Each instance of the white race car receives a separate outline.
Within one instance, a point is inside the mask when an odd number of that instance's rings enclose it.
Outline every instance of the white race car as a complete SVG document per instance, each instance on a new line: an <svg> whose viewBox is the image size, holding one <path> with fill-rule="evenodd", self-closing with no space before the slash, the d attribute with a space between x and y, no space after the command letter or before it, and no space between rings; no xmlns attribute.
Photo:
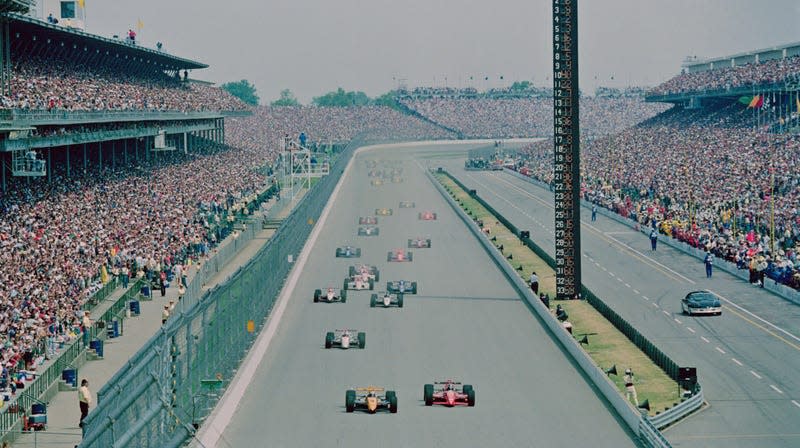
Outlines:
<svg viewBox="0 0 800 448"><path fill-rule="evenodd" d="M329 349L333 347L338 347L343 349L356 348L365 348L365 333L347 329L342 329L338 330L335 330L331 332L327 332L325 338L325 348Z"/></svg>
<svg viewBox="0 0 800 448"><path fill-rule="evenodd" d="M379 227L375 226L371 226L367 225L369 226L362 226L358 227L358 236L378 236L380 231L379 232Z"/></svg>
<svg viewBox="0 0 800 448"><path fill-rule="evenodd" d="M314 293L313 300L314 303L322 302L326 302L330 303L337 302L346 303L346 290L343 289L337 293L335 289L329 286L323 293L323 289L316 289Z"/></svg>
<svg viewBox="0 0 800 448"><path fill-rule="evenodd" d="M394 305L400 308L404 307L403 306L404 300L403 294L394 294L387 292L382 292L379 294L372 294L370 301L370 307L374 308L379 305L384 306L382 307L387 308Z"/></svg>
<svg viewBox="0 0 800 448"><path fill-rule="evenodd" d="M408 239L408 248L431 248L431 239L427 238L428 239L417 237L419 238Z"/></svg>
<svg viewBox="0 0 800 448"><path fill-rule="evenodd" d="M373 290L375 280L366 272L358 273L354 276L345 278L343 282L343 290Z"/></svg>
<svg viewBox="0 0 800 448"><path fill-rule="evenodd" d="M360 265L350 266L348 272L348 277L353 277L357 274L362 274L362 275L366 273L369 277L375 281L380 281L380 272L376 266L372 266L364 264L358 264Z"/></svg>
<svg viewBox="0 0 800 448"><path fill-rule="evenodd" d="M417 282L414 281L400 280L393 281L387 282L386 287L387 291L391 293L412 294L417 294Z"/></svg>

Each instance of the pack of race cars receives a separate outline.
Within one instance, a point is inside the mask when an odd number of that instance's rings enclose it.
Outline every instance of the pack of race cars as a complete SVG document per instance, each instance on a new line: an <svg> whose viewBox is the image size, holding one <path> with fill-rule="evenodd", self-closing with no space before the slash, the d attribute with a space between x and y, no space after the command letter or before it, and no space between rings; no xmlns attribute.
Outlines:
<svg viewBox="0 0 800 448"><path fill-rule="evenodd" d="M369 308L404 308L406 297L418 294L418 285L416 281L402 279L386 281L384 290L373 292L380 279L380 270L378 266L364 263L349 264L340 290L332 286L316 289L313 296L313 303L347 303L349 298L351 303L359 296L358 291L369 291ZM371 414L386 411L393 414L398 412L397 392L381 387L370 386L347 389L345 396L345 412L364 411ZM471 385L448 379L423 385L423 399L425 406L440 405L448 407L475 405L475 390ZM324 349L338 348L342 350L365 349L366 332L346 328L326 331L324 337ZM394 183L402 182L403 167L384 162L379 166L378 162L368 161L370 181L373 186L383 185L387 181ZM431 249L431 237L413 236L407 239L406 247L390 249L387 253L387 262L398 263L411 263L415 255L407 249ZM394 216L394 210L388 207L374 208L374 216L358 216L356 234L360 236L380 237L379 220ZM350 245L344 245L336 249L336 258L362 258L362 248ZM424 210L416 214L419 221L436 221L438 217L434 211ZM407 213L401 209L417 208L414 201L400 201L398 205L400 215ZM347 297L352 290L355 296ZM363 252L368 257L374 254Z"/></svg>

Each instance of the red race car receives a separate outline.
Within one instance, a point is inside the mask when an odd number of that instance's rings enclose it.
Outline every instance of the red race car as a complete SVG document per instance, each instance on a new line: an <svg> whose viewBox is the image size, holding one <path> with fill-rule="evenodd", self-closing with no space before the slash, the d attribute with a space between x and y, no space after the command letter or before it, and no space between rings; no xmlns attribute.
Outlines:
<svg viewBox="0 0 800 448"><path fill-rule="evenodd" d="M419 216L419 220L424 220L428 221L437 220L437 214L433 212L429 211L425 211L420 213L419 212L418 218Z"/></svg>
<svg viewBox="0 0 800 448"><path fill-rule="evenodd" d="M450 379L432 384L424 384L424 401L426 406L431 406L435 404L451 407L462 405L471 407L475 405L475 392L472 385L463 385Z"/></svg>
<svg viewBox="0 0 800 448"><path fill-rule="evenodd" d="M405 251L404 249L396 249L396 250L388 252L387 261L392 262L409 262L413 261L413 253Z"/></svg>

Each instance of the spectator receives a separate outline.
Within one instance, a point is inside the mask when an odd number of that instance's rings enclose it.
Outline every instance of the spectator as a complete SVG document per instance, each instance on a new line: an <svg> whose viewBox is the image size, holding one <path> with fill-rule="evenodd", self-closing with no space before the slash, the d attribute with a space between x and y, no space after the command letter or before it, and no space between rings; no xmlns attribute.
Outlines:
<svg viewBox="0 0 800 448"><path fill-rule="evenodd" d="M539 293L539 279L535 271L534 271L529 278L529 281L530 287L534 295L540 294Z"/></svg>
<svg viewBox="0 0 800 448"><path fill-rule="evenodd" d="M90 385L87 379L81 379L81 385L78 391L79 398L80 418L79 423L79 427L83 428L83 422L88 414L90 406L92 402L92 396L88 386Z"/></svg>

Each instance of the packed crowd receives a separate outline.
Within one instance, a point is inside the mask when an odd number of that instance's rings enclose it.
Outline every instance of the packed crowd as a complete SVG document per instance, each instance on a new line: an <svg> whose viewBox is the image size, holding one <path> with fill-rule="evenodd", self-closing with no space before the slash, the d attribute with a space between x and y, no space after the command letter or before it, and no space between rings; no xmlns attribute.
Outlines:
<svg viewBox="0 0 800 448"><path fill-rule="evenodd" d="M32 57L19 57L14 59L11 81L11 94L0 96L0 108L9 109L85 111L104 110L197 111L244 110L250 107L220 88L198 83L184 82L155 71L147 75L140 73L132 74L109 65L94 66L73 61L62 61Z"/></svg>
<svg viewBox="0 0 800 448"><path fill-rule="evenodd" d="M238 149L226 151L208 151L203 155L168 154L137 165L93 166L84 176L67 178L62 167L54 166L52 184L43 179L13 184L12 189L0 199L0 343L0 358L6 371L31 367L61 344L79 335L83 314L81 307L102 285L103 276L118 276L123 283L137 277L158 277L162 271L172 273L201 258L229 232L228 211L238 209L240 203L265 187L267 178L256 169L268 162L265 154Z"/></svg>
<svg viewBox="0 0 800 448"><path fill-rule="evenodd" d="M254 150L280 150L280 140L287 134L294 136L306 131L309 140L326 144L347 142L358 134L370 130L373 138L380 140L415 140L452 138L453 134L427 122L386 107L376 106L348 107L349 108L304 106L292 107L262 107L257 108L252 116L228 119L226 123L227 139L232 145Z"/></svg>
<svg viewBox="0 0 800 448"><path fill-rule="evenodd" d="M672 78L651 90L649 94L661 95L711 90L729 89L742 87L768 85L782 82L790 78L797 77L800 73L800 56L793 56L788 58L768 60L762 63L753 63L732 67L727 67L692 73L684 72Z"/></svg>
<svg viewBox="0 0 800 448"><path fill-rule="evenodd" d="M464 137L479 138L510 138L550 136L553 132L553 105L552 98L515 98L511 99L481 98L470 99L462 98L433 98L429 99L409 99L401 100L402 104L434 122L463 133ZM632 126L665 110L668 106L658 103L645 103L641 97L582 97L580 106L582 131L586 136L593 137L615 133Z"/></svg>
<svg viewBox="0 0 800 448"><path fill-rule="evenodd" d="M761 120L743 105L736 103L724 107L691 111L674 109L631 129L585 144L582 148L582 193L586 199L698 248L709 250L718 257L737 263L740 268L760 272L781 283L800 290L800 137L796 134L776 134L767 132L765 127L753 126ZM531 176L548 183L552 182L552 140L529 145L526 149L528 160L525 165Z"/></svg>

